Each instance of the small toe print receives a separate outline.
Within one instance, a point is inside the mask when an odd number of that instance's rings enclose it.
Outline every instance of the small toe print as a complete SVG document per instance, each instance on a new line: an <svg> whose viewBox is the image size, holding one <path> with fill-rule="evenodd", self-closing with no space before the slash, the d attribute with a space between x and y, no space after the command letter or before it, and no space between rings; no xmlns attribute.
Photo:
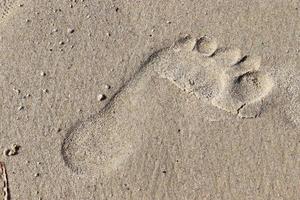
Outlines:
<svg viewBox="0 0 300 200"><path fill-rule="evenodd" d="M242 57L241 52L241 50L237 48L220 48L215 51L216 52L212 55L213 57L213 59L215 59L219 66L222 67L228 67L236 64L240 61Z"/></svg>
<svg viewBox="0 0 300 200"><path fill-rule="evenodd" d="M207 36L203 36L196 40L196 43L194 49L199 52L202 56L208 57L214 54L218 47L218 45L217 41L213 38L211 38Z"/></svg>
<svg viewBox="0 0 300 200"><path fill-rule="evenodd" d="M225 72L230 76L240 76L248 72L255 71L256 71L260 68L261 62L261 57L259 56L246 56L242 58L240 62L239 62L231 68Z"/></svg>
<svg viewBox="0 0 300 200"><path fill-rule="evenodd" d="M193 50L193 48L195 44L195 40L189 35L186 35L181 37L171 46L171 50L172 49L176 52L183 50Z"/></svg>

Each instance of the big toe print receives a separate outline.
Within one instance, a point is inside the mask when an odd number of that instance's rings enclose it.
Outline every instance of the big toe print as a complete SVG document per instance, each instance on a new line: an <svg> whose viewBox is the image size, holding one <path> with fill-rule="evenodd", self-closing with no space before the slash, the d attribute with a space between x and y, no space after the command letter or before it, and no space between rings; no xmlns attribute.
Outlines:
<svg viewBox="0 0 300 200"><path fill-rule="evenodd" d="M260 65L260 57L245 57L243 60L224 71L220 76L220 89L219 93L212 101L213 105L225 110L234 114L238 114L242 117L253 117L257 116L260 112L260 104L262 99L269 94L273 86L272 78L263 72L259 71ZM246 112L247 106L249 111ZM253 107L250 109L248 108Z"/></svg>

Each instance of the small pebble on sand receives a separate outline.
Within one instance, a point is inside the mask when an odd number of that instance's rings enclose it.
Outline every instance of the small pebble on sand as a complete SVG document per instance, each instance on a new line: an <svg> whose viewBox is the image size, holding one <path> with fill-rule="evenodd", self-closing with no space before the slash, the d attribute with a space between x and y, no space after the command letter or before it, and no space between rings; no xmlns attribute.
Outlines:
<svg viewBox="0 0 300 200"><path fill-rule="evenodd" d="M69 33L74 33L75 30L72 28L68 28L67 31Z"/></svg>
<svg viewBox="0 0 300 200"><path fill-rule="evenodd" d="M24 109L24 106L19 106L18 109L18 111L20 111Z"/></svg>
<svg viewBox="0 0 300 200"><path fill-rule="evenodd" d="M106 99L106 96L103 94L99 94L97 97L98 101L102 101Z"/></svg>
<svg viewBox="0 0 300 200"><path fill-rule="evenodd" d="M13 88L14 91L18 94L20 94L21 91L18 89Z"/></svg>
<svg viewBox="0 0 300 200"><path fill-rule="evenodd" d="M44 93L48 93L49 92L48 89L43 89L42 92Z"/></svg>
<svg viewBox="0 0 300 200"><path fill-rule="evenodd" d="M20 146L16 144L14 144L10 146L12 147L10 148L6 148L3 153L5 156L12 156L17 155L20 148Z"/></svg>
<svg viewBox="0 0 300 200"><path fill-rule="evenodd" d="M105 89L110 89L112 87L110 85L106 84L104 85Z"/></svg>

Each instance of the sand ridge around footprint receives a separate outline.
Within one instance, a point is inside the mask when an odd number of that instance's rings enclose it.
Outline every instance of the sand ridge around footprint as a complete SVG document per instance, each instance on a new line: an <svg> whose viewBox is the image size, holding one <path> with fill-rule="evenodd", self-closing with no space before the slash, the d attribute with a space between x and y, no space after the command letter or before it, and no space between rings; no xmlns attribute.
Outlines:
<svg viewBox="0 0 300 200"><path fill-rule="evenodd" d="M121 86L114 96L110 98L106 106L98 113L69 129L62 143L61 152L64 162L73 172L80 173L96 172L107 174L120 168L143 144L141 136L151 134L146 127L148 122L155 116L156 124L162 124L164 120L159 120L159 116L164 116L157 108L159 103L151 96L147 97L153 77L167 79L185 92L195 95L201 101L205 102L209 105L239 116L256 117L260 111L260 106L255 105L269 94L272 88L272 78L265 73L260 71L260 57L242 57L239 48L218 48L217 41L206 36L195 38L187 35L182 37L169 47L163 48L149 56L138 68L135 74ZM143 114L145 108L150 110Z"/></svg>

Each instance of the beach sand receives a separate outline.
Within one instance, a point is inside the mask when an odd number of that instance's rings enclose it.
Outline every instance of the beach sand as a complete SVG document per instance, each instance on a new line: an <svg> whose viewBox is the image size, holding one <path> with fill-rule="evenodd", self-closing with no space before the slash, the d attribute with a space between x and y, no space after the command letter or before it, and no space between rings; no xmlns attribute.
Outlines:
<svg viewBox="0 0 300 200"><path fill-rule="evenodd" d="M179 0L121 1L70 0L0 0L0 135L1 164L0 175L0 198L7 200L41 199L104 200L220 200L254 200L298 200L300 194L300 2L296 0L216 0L187 1Z"/></svg>

